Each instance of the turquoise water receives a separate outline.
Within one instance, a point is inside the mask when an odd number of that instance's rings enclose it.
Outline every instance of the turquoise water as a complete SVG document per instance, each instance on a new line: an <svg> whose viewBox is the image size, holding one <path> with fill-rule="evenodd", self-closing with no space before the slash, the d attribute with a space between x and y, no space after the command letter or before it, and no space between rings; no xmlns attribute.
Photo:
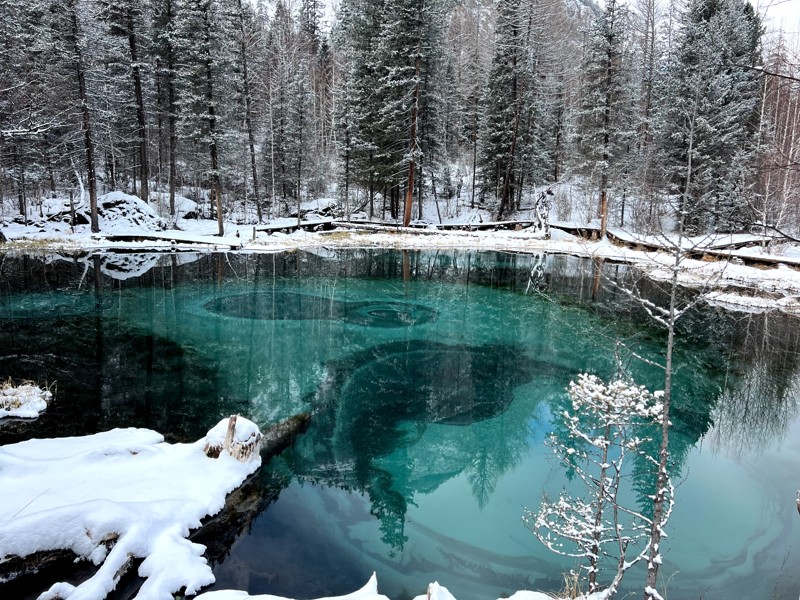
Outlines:
<svg viewBox="0 0 800 600"><path fill-rule="evenodd" d="M149 426L176 440L195 440L223 416L236 411L265 426L299 412L312 411L311 426L294 447L263 469L254 485L256 501L242 506L240 524L223 543L209 544L219 589L230 587L302 598L346 593L359 587L376 570L382 593L400 599L423 593L428 582L436 579L462 600L499 598L518 589L559 590L572 562L549 554L522 524L523 507L536 508L543 493L555 494L570 483L543 445L570 380L587 371L609 379L622 367L650 389L659 389L664 374L653 364L662 361L664 336L609 283L633 276L624 266L606 265L599 280L596 263L565 257L455 252L358 251L323 254L138 256L20 263L6 271L0 302L0 371L14 377L58 382L57 402L37 421L0 427L0 443L37 436L85 433L116 426ZM672 448L680 483L666 547L663 585L670 598L797 598L800 582L800 522L794 504L800 461L800 425L797 418L798 327L789 317L738 315L701 307L686 316L677 353ZM646 473L635 470L626 500L635 506L646 492ZM656 285L644 290L653 300L663 300ZM628 583L634 590L639 573L632 573Z"/></svg>

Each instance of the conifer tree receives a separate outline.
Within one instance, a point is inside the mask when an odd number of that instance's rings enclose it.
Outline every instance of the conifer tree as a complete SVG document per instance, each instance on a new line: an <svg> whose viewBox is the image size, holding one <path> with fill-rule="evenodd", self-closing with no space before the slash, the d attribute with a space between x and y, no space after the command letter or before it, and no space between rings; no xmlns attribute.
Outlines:
<svg viewBox="0 0 800 600"><path fill-rule="evenodd" d="M306 130L309 121L310 87L307 55L303 50L298 25L285 2L278 1L269 36L268 47L270 70L269 77L269 98L270 124L267 142L264 147L268 150L267 165L274 187L273 196L281 199L288 209L290 199L296 204L300 202L304 177L304 169L307 163L304 153L308 148L310 137Z"/></svg>
<svg viewBox="0 0 800 600"><path fill-rule="evenodd" d="M238 55L237 59L241 76L241 94L244 124L246 131L254 198L258 222L262 221L263 216L262 212L256 154L255 129L253 114L254 95L252 82L250 49L248 45L248 34L251 27L252 16L248 8L243 4L242 0L234 0L232 7L238 41Z"/></svg>
<svg viewBox="0 0 800 600"><path fill-rule="evenodd" d="M177 76L179 88L180 123L185 137L207 150L209 159L207 173L211 203L215 210L218 223L218 235L224 235L220 152L223 132L222 109L226 107L220 92L220 79L230 61L230 56L225 54L230 31L226 31L227 21L217 0L180 0L177 6L177 24L174 37L175 49L179 56Z"/></svg>
<svg viewBox="0 0 800 600"><path fill-rule="evenodd" d="M375 215L375 198L377 190L384 188L378 153L379 117L380 105L374 93L381 73L376 57L384 11L382 1L356 0L347 0L340 6L338 26L334 33L334 42L344 60L340 68L341 74L337 88L338 106L337 127L340 143L340 163L343 159L341 152L346 152L346 161L343 165L348 199L352 186L363 186L367 188L369 218Z"/></svg>
<svg viewBox="0 0 800 600"><path fill-rule="evenodd" d="M746 0L692 0L682 18L682 28L669 70L670 75L662 102L662 138L673 188L688 204L679 208L686 211L686 225L688 233L735 231L753 220L749 200L752 189L756 153L761 82L758 71L751 69L759 63L761 28L760 20ZM688 156L688 125L695 109L693 157ZM691 189L686 190L686 165L691 161L693 171Z"/></svg>
<svg viewBox="0 0 800 600"><path fill-rule="evenodd" d="M175 39L177 0L155 0L153 24L153 53L157 68L156 75L158 84L159 122L166 116L167 128L166 135L167 139L169 208L169 214L174 220L175 214L175 200L178 174L177 167L178 137L177 74L177 56L175 46ZM159 149L164 147L163 140L159 139ZM160 138L163 128L159 127Z"/></svg>
<svg viewBox="0 0 800 600"><path fill-rule="evenodd" d="M533 0L503 0L499 3L495 33L495 51L486 89L481 100L480 148L477 162L481 170L482 196L491 195L498 201L497 219L503 218L520 206L525 184L550 178L558 144L554 140L559 126L558 115L563 106L564 95L558 93L563 79L563 65L558 64L564 57L556 58L556 50L562 46L562 39L553 34L563 7L557 2Z"/></svg>
<svg viewBox="0 0 800 600"><path fill-rule="evenodd" d="M87 41L86 26L91 23L88 11L92 6L85 6L78 0L69 0L62 2L51 0L42 16L42 40L40 59L49 63L58 91L52 98L54 106L69 114L64 126L72 134L78 134L82 141L83 165L86 171L86 187L89 195L90 223L92 232L100 232L97 209L97 180L95 159L96 139L96 123L93 109L90 70L90 56L86 49Z"/></svg>
<svg viewBox="0 0 800 600"><path fill-rule="evenodd" d="M583 71L582 99L578 120L578 146L584 161L584 169L597 183L601 239L605 236L608 223L609 205L609 187L618 176L620 169L632 148L635 136L633 113L634 99L631 94L630 79L630 64L625 45L630 36L630 31L627 11L614 0L608 0L601 16L596 19L591 29Z"/></svg>
<svg viewBox="0 0 800 600"><path fill-rule="evenodd" d="M520 0L499 0L497 7L497 20L495 32L495 50L486 90L482 99L482 111L479 158L482 185L481 192L482 198L488 193L499 201L498 220L510 209L514 195L515 161L525 95L524 64L522 41L523 37L523 25L521 21Z"/></svg>
<svg viewBox="0 0 800 600"><path fill-rule="evenodd" d="M142 67L144 60L141 38L141 23L146 4L138 0L101 0L101 16L107 22L109 34L114 37L121 38L126 50L125 55L117 55L117 62L130 78L133 94L133 104L136 117L135 121L138 168L140 178L139 195L143 201L149 202L149 175L150 177L144 83L144 75Z"/></svg>
<svg viewBox="0 0 800 600"><path fill-rule="evenodd" d="M26 220L28 207L26 185L29 169L41 166L42 151L38 142L42 139L52 139L56 123L49 112L50 104L42 101L48 96L43 66L47 63L38 60L38 53L30 50L39 47L36 23L42 20L42 9L21 0L11 0L0 4L0 70L4 75L5 85L0 86L0 192L4 185L7 166L20 215ZM54 188L51 163L47 163L51 184ZM6 200L0 193L0 210Z"/></svg>

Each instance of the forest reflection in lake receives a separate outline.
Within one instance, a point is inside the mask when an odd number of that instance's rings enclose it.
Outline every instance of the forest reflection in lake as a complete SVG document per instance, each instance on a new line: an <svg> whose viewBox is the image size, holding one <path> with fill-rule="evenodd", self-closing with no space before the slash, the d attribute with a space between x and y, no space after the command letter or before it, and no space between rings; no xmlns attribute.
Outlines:
<svg viewBox="0 0 800 600"><path fill-rule="evenodd" d="M558 590L563 572L574 566L549 555L521 525L522 506L535 507L543 491L556 492L567 483L560 468L547 459L540 443L550 429L550 417L565 401L565 384L584 370L610 378L622 363L639 382L658 390L664 374L654 365L663 355L664 337L609 279L623 284L639 274L621 265L601 265L565 256L496 253L352 251L266 255L105 255L78 259L7 257L0 268L0 374L58 384L57 402L37 421L0 426L1 443L33 437L72 435L120 426L149 426L176 440L193 440L224 415L239 411L265 425L306 409L314 412L310 429L291 450L265 468L240 502L235 526L209 549L220 587L237 587L255 592L310 597L351 592L377 569L382 592L394 598L411 597L436 578L463 600L495 598L520 588ZM800 454L797 413L800 330L795 319L781 314L743 314L699 305L680 324L672 454L682 477L665 568L670 598L796 597L800 568L794 498ZM656 283L642 288L656 302L663 292ZM631 497L648 492L645 486L630 489Z"/></svg>

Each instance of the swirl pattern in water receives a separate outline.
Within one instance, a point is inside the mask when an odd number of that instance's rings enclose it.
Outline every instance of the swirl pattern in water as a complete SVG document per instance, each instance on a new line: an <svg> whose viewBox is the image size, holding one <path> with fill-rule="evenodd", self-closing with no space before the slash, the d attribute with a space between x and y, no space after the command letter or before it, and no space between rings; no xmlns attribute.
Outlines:
<svg viewBox="0 0 800 600"><path fill-rule="evenodd" d="M432 322L436 319L437 311L427 306L395 301L346 301L315 295L286 291L258 292L221 297L205 303L206 310L218 314L231 317L261 320L318 320L322 319L343 320L350 323L371 327L391 328L404 327Z"/></svg>

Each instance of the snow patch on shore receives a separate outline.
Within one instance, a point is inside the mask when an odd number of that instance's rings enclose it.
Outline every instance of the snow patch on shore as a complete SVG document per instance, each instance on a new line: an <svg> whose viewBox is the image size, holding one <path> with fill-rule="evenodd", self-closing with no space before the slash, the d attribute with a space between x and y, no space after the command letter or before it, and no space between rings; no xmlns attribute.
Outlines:
<svg viewBox="0 0 800 600"><path fill-rule="evenodd" d="M250 595L244 591L226 590L221 590L200 594L195 600L292 600L287 598L270 595ZM379 594L376 574L374 572L366 585L361 589L346 595L320 599L317 600L389 600L386 596ZM416 596L412 600L456 600L449 590L437 582L430 583L426 593ZM559 600L559 598L541 592L527 591L518 591L508 598L508 600ZM590 594L578 596L575 600L601 600L603 596L601 591Z"/></svg>
<svg viewBox="0 0 800 600"><path fill-rule="evenodd" d="M8 417L36 419L47 407L47 403L52 399L52 393L31 383L27 383L16 386L8 382L0 386L0 419Z"/></svg>
<svg viewBox="0 0 800 600"><path fill-rule="evenodd" d="M58 582L41 599L100 599L113 590L132 559L144 559L137 572L145 581L136 597L141 600L162 599L185 587L191 595L215 580L203 554L205 548L186 539L192 529L199 527L203 518L217 513L224 505L225 497L261 465L260 453L254 451L244 462L224 451L212 459L203 451L210 441L217 442L217 428L228 429L228 418L215 428L211 441L205 438L191 444L166 444L159 433L145 429L117 429L88 436L32 440L0 447L0 562L12 556L26 557L36 552L67 549L101 567L94 576L77 586ZM240 417L231 438L250 440L261 435L254 423Z"/></svg>

